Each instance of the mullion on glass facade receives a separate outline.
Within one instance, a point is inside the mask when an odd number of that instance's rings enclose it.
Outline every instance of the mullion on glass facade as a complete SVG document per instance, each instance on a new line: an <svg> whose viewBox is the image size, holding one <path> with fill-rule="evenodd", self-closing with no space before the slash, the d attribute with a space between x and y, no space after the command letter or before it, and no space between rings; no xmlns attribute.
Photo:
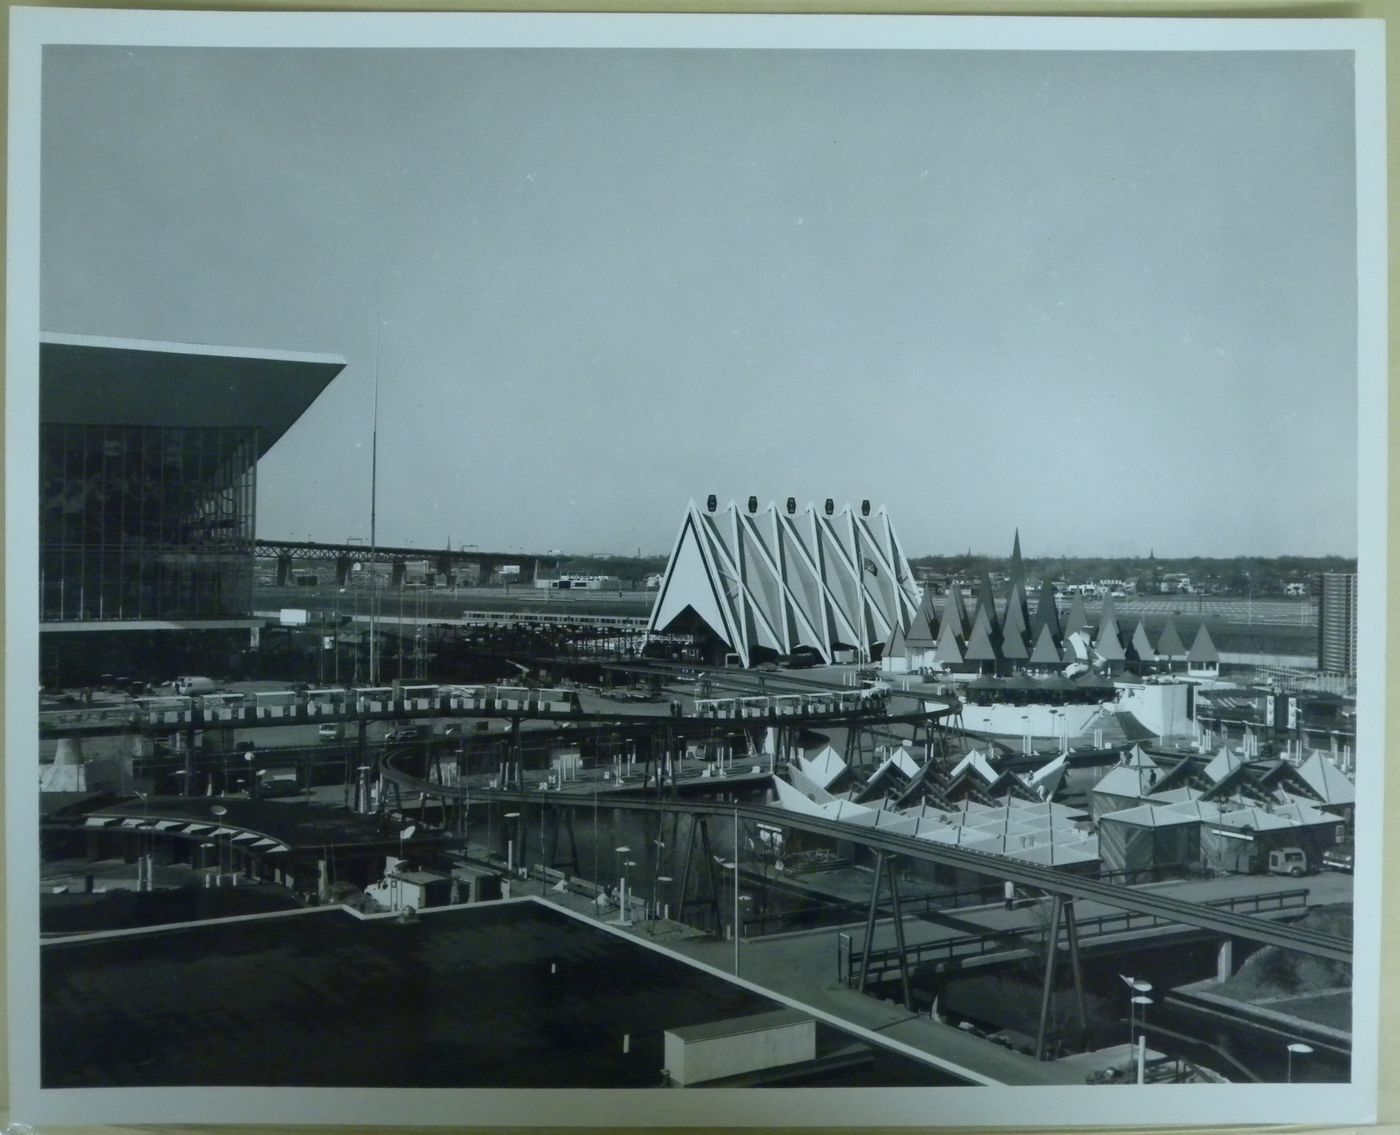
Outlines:
<svg viewBox="0 0 1400 1135"><path fill-rule="evenodd" d="M257 429L238 427L174 428L46 423L41 427L41 600L43 621L181 620L246 617L252 608L252 557Z"/></svg>

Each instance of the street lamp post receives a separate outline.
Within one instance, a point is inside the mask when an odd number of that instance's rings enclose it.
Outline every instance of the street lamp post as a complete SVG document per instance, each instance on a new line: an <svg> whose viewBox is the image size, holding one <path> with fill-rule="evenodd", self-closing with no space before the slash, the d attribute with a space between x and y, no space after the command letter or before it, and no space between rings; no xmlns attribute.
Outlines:
<svg viewBox="0 0 1400 1135"><path fill-rule="evenodd" d="M1287 1082L1293 1084L1293 1061L1295 1056L1301 1058L1312 1054L1314 1050L1311 1046L1300 1042L1295 1042L1287 1045L1287 1059L1288 1063Z"/></svg>
<svg viewBox="0 0 1400 1135"><path fill-rule="evenodd" d="M220 882L222 881L224 856L223 851L224 843L218 840L219 833L216 828L216 845L218 852L218 874ZM222 827L222 820L228 811L225 806L216 804L211 807L210 811L219 826Z"/></svg>
<svg viewBox="0 0 1400 1135"><path fill-rule="evenodd" d="M626 877L624 871L623 856L630 852L630 846L623 845L615 847L616 865L619 882L619 924L627 926L626 883Z"/></svg>
<svg viewBox="0 0 1400 1135"><path fill-rule="evenodd" d="M513 856L514 842L514 835L510 834L507 838L507 867L508 875L514 875L514 860ZM503 819L507 820L516 819L520 816L520 812L508 812L504 814Z"/></svg>

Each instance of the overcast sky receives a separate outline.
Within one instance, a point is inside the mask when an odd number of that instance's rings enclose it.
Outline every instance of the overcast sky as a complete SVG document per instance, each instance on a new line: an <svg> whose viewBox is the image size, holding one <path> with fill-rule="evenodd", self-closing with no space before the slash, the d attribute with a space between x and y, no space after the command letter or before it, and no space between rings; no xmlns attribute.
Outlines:
<svg viewBox="0 0 1400 1135"><path fill-rule="evenodd" d="M868 499L888 506L909 554L1008 550L1017 525L1027 554L1356 554L1356 285L1352 58L1347 53L1147 53L209 50L48 47L44 56L42 320L47 331L337 353L350 364L259 466L258 535L336 541L369 535L371 408L378 322L380 543L531 551L667 551L690 499Z"/></svg>

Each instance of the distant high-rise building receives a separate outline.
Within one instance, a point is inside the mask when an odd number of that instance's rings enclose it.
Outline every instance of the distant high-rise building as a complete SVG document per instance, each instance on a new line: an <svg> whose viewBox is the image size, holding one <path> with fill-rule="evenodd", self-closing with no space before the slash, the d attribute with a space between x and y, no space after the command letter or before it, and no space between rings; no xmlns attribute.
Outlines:
<svg viewBox="0 0 1400 1135"><path fill-rule="evenodd" d="M1355 675L1357 670L1357 575L1353 573L1323 573L1320 577L1320 587L1318 629L1318 668L1325 672Z"/></svg>

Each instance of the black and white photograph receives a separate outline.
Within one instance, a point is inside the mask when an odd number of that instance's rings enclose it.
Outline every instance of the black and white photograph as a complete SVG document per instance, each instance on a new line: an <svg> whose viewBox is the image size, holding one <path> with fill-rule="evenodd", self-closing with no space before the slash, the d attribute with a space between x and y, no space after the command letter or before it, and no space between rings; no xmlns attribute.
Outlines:
<svg viewBox="0 0 1400 1135"><path fill-rule="evenodd" d="M1383 34L1378 20L1156 20L823 16L257 14L19 9L12 11L6 425L6 779L11 1118L26 1123L921 1125L1369 1122L1377 1107L1383 781L1386 470Z"/></svg>

